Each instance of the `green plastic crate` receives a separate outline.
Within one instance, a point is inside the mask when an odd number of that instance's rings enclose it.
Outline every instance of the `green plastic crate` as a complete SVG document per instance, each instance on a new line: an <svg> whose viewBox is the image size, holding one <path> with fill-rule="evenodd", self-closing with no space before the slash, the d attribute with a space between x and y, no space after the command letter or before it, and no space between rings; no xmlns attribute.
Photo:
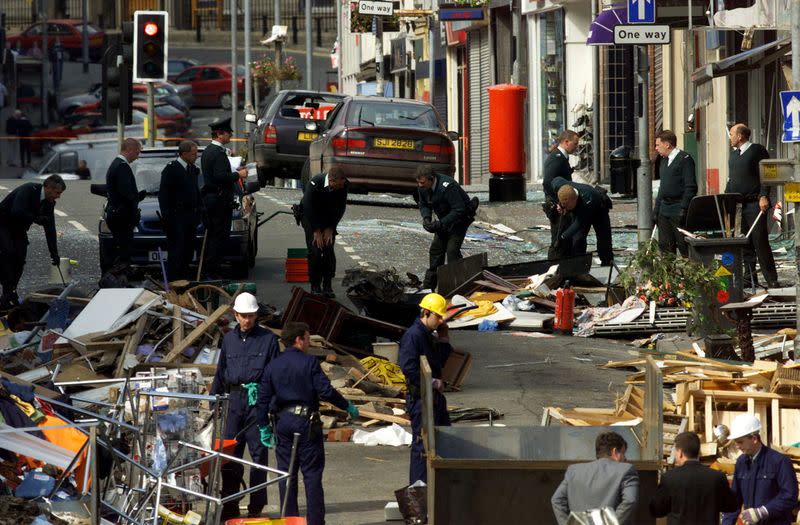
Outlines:
<svg viewBox="0 0 800 525"><path fill-rule="evenodd" d="M287 258L303 258L307 257L308 253L307 248L287 248Z"/></svg>

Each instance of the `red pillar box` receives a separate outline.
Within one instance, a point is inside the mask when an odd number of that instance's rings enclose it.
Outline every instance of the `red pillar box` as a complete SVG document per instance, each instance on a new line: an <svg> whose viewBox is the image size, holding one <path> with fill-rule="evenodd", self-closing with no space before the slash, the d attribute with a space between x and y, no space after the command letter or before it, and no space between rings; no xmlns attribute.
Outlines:
<svg viewBox="0 0 800 525"><path fill-rule="evenodd" d="M502 202L526 200L526 158L524 140L524 106L527 88L519 85L503 84L489 87L489 169L491 176L489 183L489 200Z"/></svg>

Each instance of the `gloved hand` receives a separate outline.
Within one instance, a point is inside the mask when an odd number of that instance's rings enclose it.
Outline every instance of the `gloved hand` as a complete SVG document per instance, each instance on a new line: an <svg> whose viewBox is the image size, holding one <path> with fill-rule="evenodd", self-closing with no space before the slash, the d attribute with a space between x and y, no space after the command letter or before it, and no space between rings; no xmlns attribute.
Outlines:
<svg viewBox="0 0 800 525"><path fill-rule="evenodd" d="M432 388L437 391L441 393L444 389L444 384L442 380L441 379L433 378L432 381Z"/></svg>
<svg viewBox="0 0 800 525"><path fill-rule="evenodd" d="M433 220L426 229L426 231L428 231L432 233L435 233L443 230L443 226L439 220Z"/></svg>
<svg viewBox="0 0 800 525"><path fill-rule="evenodd" d="M422 223L423 228L425 231L432 232L431 228L432 222L432 221L431 217L424 217Z"/></svg>
<svg viewBox="0 0 800 525"><path fill-rule="evenodd" d="M360 417L359 409L352 402L348 402L347 411L351 418L352 419L354 420Z"/></svg>
<svg viewBox="0 0 800 525"><path fill-rule="evenodd" d="M757 523L767 518L769 514L765 506L761 506L761 507L745 509L740 516L745 524L749 525Z"/></svg>
<svg viewBox="0 0 800 525"><path fill-rule="evenodd" d="M56 254L51 254L51 264L54 266L59 266L60 264L60 257L58 253L54 253Z"/></svg>
<svg viewBox="0 0 800 525"><path fill-rule="evenodd" d="M271 430L269 426L259 426L260 436L260 440L261 444L267 448L273 448L276 443L275 437Z"/></svg>
<svg viewBox="0 0 800 525"><path fill-rule="evenodd" d="M257 402L258 398L258 383L254 382L250 382L252 383L242 384L242 388L246 390L248 395L248 406L255 406Z"/></svg>

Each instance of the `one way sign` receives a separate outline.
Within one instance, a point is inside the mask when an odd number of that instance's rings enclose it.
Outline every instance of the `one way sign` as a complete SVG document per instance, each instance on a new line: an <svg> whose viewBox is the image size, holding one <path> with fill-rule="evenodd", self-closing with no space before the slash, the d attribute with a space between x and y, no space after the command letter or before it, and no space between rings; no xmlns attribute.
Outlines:
<svg viewBox="0 0 800 525"><path fill-rule="evenodd" d="M627 0L628 24L654 24L656 19L655 0Z"/></svg>
<svg viewBox="0 0 800 525"><path fill-rule="evenodd" d="M800 142L800 91L784 91L780 93L783 114L784 118L782 142L787 143Z"/></svg>

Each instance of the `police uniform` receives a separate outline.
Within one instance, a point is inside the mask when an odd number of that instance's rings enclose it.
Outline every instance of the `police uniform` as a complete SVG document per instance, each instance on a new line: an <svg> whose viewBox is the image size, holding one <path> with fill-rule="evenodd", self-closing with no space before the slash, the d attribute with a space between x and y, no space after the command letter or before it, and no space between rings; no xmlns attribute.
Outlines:
<svg viewBox="0 0 800 525"><path fill-rule="evenodd" d="M667 158L662 158L659 166L660 184L654 210L655 222L658 228L659 245L660 251L675 253L676 249L684 256L688 256L688 249L684 235L678 232L676 228L685 226L685 219L687 210L692 199L697 193L698 189L695 176L695 164L693 158L687 153L675 148Z"/></svg>
<svg viewBox="0 0 800 525"><path fill-rule="evenodd" d="M763 145L747 142L731 152L729 160L729 178L725 191L727 193L740 193L743 197L743 202L740 230L743 235L748 232L758 216L760 211L759 201L761 197L769 198L769 192L768 187L761 184L759 174L759 161L769 158L769 153ZM765 211L764 216L759 219L750 236L750 243L747 247L744 254L745 268L745 282L749 282L751 277L753 284L758 282L755 270L756 257L768 286L777 286L777 273L773 255L769 241L768 216Z"/></svg>
<svg viewBox="0 0 800 525"><path fill-rule="evenodd" d="M140 212L137 206L141 200L134 175L129 163L123 155L118 155L112 162L108 169L106 176L107 196L108 201L106 207L106 222L112 234L114 248L115 252L109 255L107 259L122 264L130 264L130 250L133 242L134 230L140 219Z"/></svg>
<svg viewBox="0 0 800 525"><path fill-rule="evenodd" d="M276 416L275 432L277 439L276 455L279 469L288 472L294 433L300 434L295 465L303 473L307 510L307 524L312 525L325 525L325 509L322 479L325 461L322 427L319 418L319 400L323 399L343 410L348 410L349 404L332 386L316 358L295 347L288 347L280 356L268 365L263 389L259 391L259 426L267 426L268 412L272 412ZM297 469L291 479L286 507L286 516L298 516L297 489ZM280 495L283 502L287 489L285 481L280 481Z"/></svg>
<svg viewBox="0 0 800 525"><path fill-rule="evenodd" d="M437 282L437 269L445 263L445 256L448 263L462 258L461 249L469 225L473 222L475 213L468 195L453 178L445 175L436 174L432 187L428 189L418 188L419 208L423 221L432 222L433 212L437 217L441 227L434 232L434 237L429 250L429 267L426 271L423 283L423 288L435 289Z"/></svg>
<svg viewBox="0 0 800 525"><path fill-rule="evenodd" d="M444 365L452 350L450 342L435 341L432 333L418 317L409 329L404 333L399 342L399 363L405 377L407 389L406 400L406 410L411 415L412 437L411 454L409 474L409 485L418 480L427 481L427 472L421 435L422 427L422 405L420 385L420 357L426 356L434 379L441 379ZM432 388L433 400L434 426L449 426L450 422L445 395Z"/></svg>
<svg viewBox="0 0 800 525"><path fill-rule="evenodd" d="M205 213L205 226L207 231L204 267L209 276L218 277L221 268L224 250L228 244L232 220L232 213L234 206L234 196L237 192L240 177L237 173L232 171L225 146L213 139L211 143L204 150L201 157L201 167L204 184L201 190L201 194ZM230 118L209 125L212 131L231 131Z"/></svg>
<svg viewBox="0 0 800 525"><path fill-rule="evenodd" d="M256 402L258 394L264 389L267 365L280 354L277 337L270 331L256 325L247 333L243 333L238 326L223 338L221 353L211 390L212 395L229 392L228 411L225 432L225 439L231 439L249 424L252 425L238 438L234 456L243 457L245 444L249 449L253 462L266 466L268 462L267 448L262 445L257 422ZM243 469L241 464L230 462L222 466L222 497L238 492L242 481ZM253 516L259 514L267 503L266 488L250 494L248 509ZM266 472L259 469L250 469L250 487L266 481ZM238 502L227 502L223 508L223 519L238 517Z"/></svg>
<svg viewBox="0 0 800 525"><path fill-rule="evenodd" d="M573 255L585 254L587 250L587 238L590 228L594 229L596 237L598 255L603 266L609 266L613 261L613 252L609 211L613 207L610 198L604 193L589 185L568 181L562 178L557 178L552 181L552 186L556 194L563 185L568 185L577 190L578 198L575 208L570 212L572 216L572 222L560 235L560 242L571 244L571 251Z"/></svg>
<svg viewBox="0 0 800 525"><path fill-rule="evenodd" d="M14 303L18 300L16 289L25 265L28 243L27 231L33 223L43 226L51 261L55 263L59 260L53 210L56 204L44 198L43 183L24 183L12 191L0 202L0 283L4 295L0 299L0 309L6 303Z"/></svg>
<svg viewBox="0 0 800 525"><path fill-rule="evenodd" d="M571 182L574 169L570 166L567 154L557 146L547 157L544 163L543 190L545 195L545 201L542 206L544 212L550 223L551 244L548 250L548 259L559 259L571 255L571 244L559 242L560 235L568 228L572 221L572 216L560 214L557 209L558 200L557 195L552 186L553 179L560 178Z"/></svg>
<svg viewBox="0 0 800 525"><path fill-rule="evenodd" d="M336 271L335 243L336 229L345 212L350 181L346 181L341 189L334 190L329 186L327 174L321 173L312 178L306 186L302 200L303 219L302 220L308 252L309 278L312 290L318 293L322 284L322 291L332 296L332 281ZM333 232L333 241L328 245L321 248L313 244L314 232L331 228Z"/></svg>
<svg viewBox="0 0 800 525"><path fill-rule="evenodd" d="M197 227L201 219L201 205L198 184L199 169L193 164L187 164L181 157L168 163L162 172L158 197L161 216L167 238L168 258L167 262L169 280L186 279L190 278L189 268L196 244Z"/></svg>

